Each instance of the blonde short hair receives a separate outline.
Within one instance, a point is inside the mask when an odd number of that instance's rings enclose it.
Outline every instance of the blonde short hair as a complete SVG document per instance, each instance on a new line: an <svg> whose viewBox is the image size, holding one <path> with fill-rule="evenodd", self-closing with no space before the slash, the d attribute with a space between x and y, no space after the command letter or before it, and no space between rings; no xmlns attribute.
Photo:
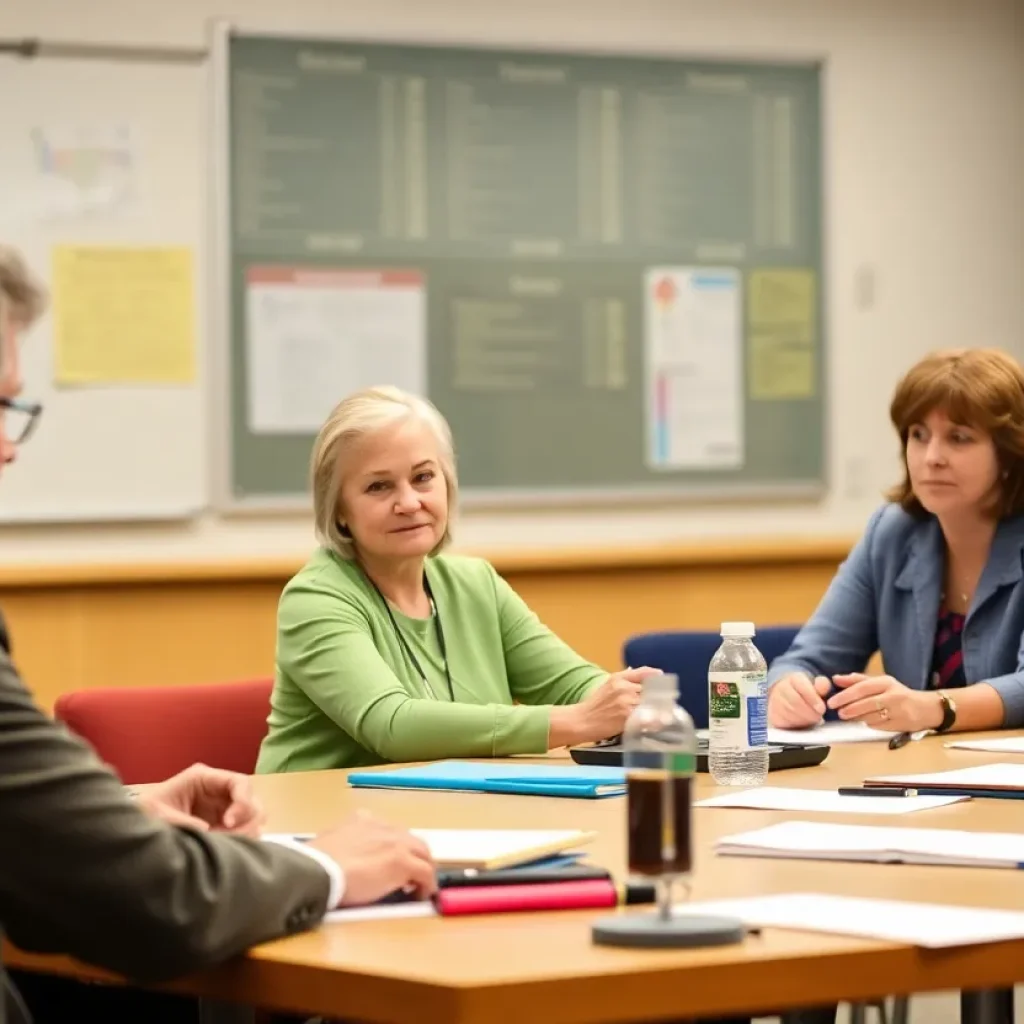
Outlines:
<svg viewBox="0 0 1024 1024"><path fill-rule="evenodd" d="M344 456L359 441L387 427L409 419L417 419L429 428L438 444L441 470L445 480L448 499L448 520L443 537L429 554L435 555L451 542L451 521L456 509L458 487L453 440L449 425L437 408L427 400L392 386L381 386L362 390L347 397L335 407L320 430L313 447L310 467L316 537L320 543L344 559L354 559L356 551L354 542L339 520L338 506L342 485Z"/></svg>
<svg viewBox="0 0 1024 1024"><path fill-rule="evenodd" d="M32 326L45 312L48 302L47 290L42 282L33 275L21 254L12 247L0 244L0 309L7 307L18 324L26 328Z"/></svg>

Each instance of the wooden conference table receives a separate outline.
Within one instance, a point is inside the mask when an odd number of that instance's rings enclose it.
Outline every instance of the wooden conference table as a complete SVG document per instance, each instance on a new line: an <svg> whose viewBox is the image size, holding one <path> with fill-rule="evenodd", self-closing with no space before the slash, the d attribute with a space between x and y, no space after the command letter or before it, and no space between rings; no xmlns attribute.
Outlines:
<svg viewBox="0 0 1024 1024"><path fill-rule="evenodd" d="M999 988L1024 980L1024 940L932 952L898 943L768 929L738 945L699 951L633 951L594 946L589 925L609 911L575 911L454 918L379 920L335 924L262 946L226 965L188 977L171 987L212 999L382 1024L596 1024L773 1011L914 992ZM576 800L517 796L360 790L349 788L341 771L257 777L256 786L268 809L270 831L305 831L331 825L360 806L410 827L501 827L594 829L600 836L589 848L591 860L622 873L625 863L624 799ZM711 847L717 837L795 817L781 811L696 809L694 900L805 891L1024 910L1024 871L861 864L717 857ZM836 745L823 766L772 774L771 784L832 789L878 772L939 770L996 761L999 756L946 749L943 738L931 737L890 752L885 744ZM812 819L988 831L1024 832L1024 800L975 800L895 819L866 815L800 816ZM8 947L9 964L94 978L110 976L65 958L31 956ZM700 776L698 792L703 797L716 791L707 776Z"/></svg>

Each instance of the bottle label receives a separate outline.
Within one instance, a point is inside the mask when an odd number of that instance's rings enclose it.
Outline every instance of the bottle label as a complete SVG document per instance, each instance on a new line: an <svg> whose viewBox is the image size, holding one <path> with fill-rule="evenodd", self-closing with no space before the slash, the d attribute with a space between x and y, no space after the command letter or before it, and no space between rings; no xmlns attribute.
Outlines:
<svg viewBox="0 0 1024 1024"><path fill-rule="evenodd" d="M710 743L713 749L740 751L767 745L767 678L765 672L750 672L717 672L709 674L709 697Z"/></svg>
<svg viewBox="0 0 1024 1024"><path fill-rule="evenodd" d="M682 776L691 775L696 772L696 755L690 752L633 750L625 752L624 765L628 772L633 771L664 773Z"/></svg>

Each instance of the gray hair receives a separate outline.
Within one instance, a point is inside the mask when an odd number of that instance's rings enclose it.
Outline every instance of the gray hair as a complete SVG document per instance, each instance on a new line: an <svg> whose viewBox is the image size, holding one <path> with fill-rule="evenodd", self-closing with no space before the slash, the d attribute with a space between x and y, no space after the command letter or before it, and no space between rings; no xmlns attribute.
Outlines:
<svg viewBox="0 0 1024 1024"><path fill-rule="evenodd" d="M344 559L352 560L356 554L354 541L339 521L338 504L342 487L342 466L345 454L362 439L386 427L411 418L417 419L429 428L438 445L440 466L446 485L448 500L448 520L444 534L430 554L435 555L451 542L451 519L455 512L458 494L458 484L452 435L447 421L430 401L392 386L381 386L361 390L345 398L333 410L318 433L312 452L310 468L316 537L318 542Z"/></svg>
<svg viewBox="0 0 1024 1024"><path fill-rule="evenodd" d="M22 255L12 247L0 243L0 310L5 308L9 309L13 317L21 326L29 327L42 316L48 304L47 290L40 280L30 271Z"/></svg>

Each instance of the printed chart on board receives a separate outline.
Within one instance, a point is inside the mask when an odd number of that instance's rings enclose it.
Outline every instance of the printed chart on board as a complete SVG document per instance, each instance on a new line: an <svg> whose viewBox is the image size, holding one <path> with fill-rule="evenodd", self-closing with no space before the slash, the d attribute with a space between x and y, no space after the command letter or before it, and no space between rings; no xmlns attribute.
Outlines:
<svg viewBox="0 0 1024 1024"><path fill-rule="evenodd" d="M647 270L645 288L646 402L649 464L658 469L736 467L743 462L743 397L741 289L739 272L726 268L655 268Z"/></svg>

